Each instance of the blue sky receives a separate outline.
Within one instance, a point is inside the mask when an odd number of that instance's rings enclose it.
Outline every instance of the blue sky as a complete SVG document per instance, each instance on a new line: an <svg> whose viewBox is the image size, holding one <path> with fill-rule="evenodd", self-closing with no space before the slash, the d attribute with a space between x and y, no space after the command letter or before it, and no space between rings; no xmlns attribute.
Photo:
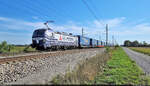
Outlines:
<svg viewBox="0 0 150 86"><path fill-rule="evenodd" d="M52 30L59 31L70 32L74 34L81 34L81 28L83 27L85 31L85 36L90 37L97 39L99 39L100 35L102 40L105 40L105 24L109 24L109 39L111 42L111 38L113 34L115 38L118 43L122 45L123 41L128 39L132 41L135 40L139 40L140 42L145 41L149 43L150 43L149 37L150 35L150 10L149 12L150 4L149 6L150 0L85 0L93 11L94 11L98 18L101 23L98 22L89 11L86 6L82 1L83 0L0 0L0 42L4 40L8 41L8 43L15 44L27 44L31 43L31 39L33 31L41 27L44 27L43 22L47 21L48 20L52 20L56 21L52 24L48 24L54 29Z"/></svg>

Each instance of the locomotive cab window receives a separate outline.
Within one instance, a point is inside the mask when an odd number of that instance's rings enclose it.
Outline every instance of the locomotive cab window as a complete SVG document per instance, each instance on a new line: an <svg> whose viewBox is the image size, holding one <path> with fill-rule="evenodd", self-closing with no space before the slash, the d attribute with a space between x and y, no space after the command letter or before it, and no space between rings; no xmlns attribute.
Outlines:
<svg viewBox="0 0 150 86"><path fill-rule="evenodd" d="M33 34L33 37L44 37L45 33L46 30L44 29L40 29L42 30L35 30Z"/></svg>

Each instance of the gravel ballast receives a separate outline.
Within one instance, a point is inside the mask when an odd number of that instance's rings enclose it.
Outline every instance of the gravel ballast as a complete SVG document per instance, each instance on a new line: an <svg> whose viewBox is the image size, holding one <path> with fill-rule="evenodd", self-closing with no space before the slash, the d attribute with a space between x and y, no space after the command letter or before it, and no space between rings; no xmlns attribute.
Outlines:
<svg viewBox="0 0 150 86"><path fill-rule="evenodd" d="M145 74L149 75L150 73L150 56L140 53L134 51L128 48L123 47L124 51L128 54L128 56L132 59L142 68L145 73Z"/></svg>
<svg viewBox="0 0 150 86"><path fill-rule="evenodd" d="M0 83L3 84L45 84L49 81L55 76L58 74L65 74L65 73L68 69L73 70L76 65L77 64L82 60L84 60L88 58L90 58L94 56L98 53L102 53L106 50L103 48L95 49L85 49L84 51L80 52L71 53L63 55L59 56L61 55L50 56L45 58L29 59L28 59L24 61L11 62L3 64L0 64ZM77 51L79 50L74 50Z"/></svg>

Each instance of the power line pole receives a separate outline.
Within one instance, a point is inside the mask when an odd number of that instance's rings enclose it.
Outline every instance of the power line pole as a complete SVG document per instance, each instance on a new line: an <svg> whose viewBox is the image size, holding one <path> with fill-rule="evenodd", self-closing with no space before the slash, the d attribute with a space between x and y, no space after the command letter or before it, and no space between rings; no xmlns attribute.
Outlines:
<svg viewBox="0 0 150 86"><path fill-rule="evenodd" d="M84 29L82 27L82 36L83 38L83 33Z"/></svg>
<svg viewBox="0 0 150 86"><path fill-rule="evenodd" d="M101 31L99 35L99 39L101 42Z"/></svg>
<svg viewBox="0 0 150 86"><path fill-rule="evenodd" d="M114 46L114 35L112 35L112 46Z"/></svg>
<svg viewBox="0 0 150 86"><path fill-rule="evenodd" d="M106 46L108 46L108 24L106 24Z"/></svg>
<svg viewBox="0 0 150 86"><path fill-rule="evenodd" d="M100 34L99 39L101 42L101 36Z"/></svg>

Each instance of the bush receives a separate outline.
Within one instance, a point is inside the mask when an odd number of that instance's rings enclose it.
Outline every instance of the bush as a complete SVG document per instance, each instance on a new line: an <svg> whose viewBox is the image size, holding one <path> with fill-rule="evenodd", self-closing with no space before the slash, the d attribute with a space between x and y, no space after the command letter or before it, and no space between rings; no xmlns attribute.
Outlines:
<svg viewBox="0 0 150 86"><path fill-rule="evenodd" d="M3 41L0 45L0 53L5 53L9 51L10 49L10 48L6 41Z"/></svg>
<svg viewBox="0 0 150 86"><path fill-rule="evenodd" d="M115 48L118 48L119 46L120 45L115 45Z"/></svg>
<svg viewBox="0 0 150 86"><path fill-rule="evenodd" d="M106 48L106 52L109 52L110 51L110 47L107 46Z"/></svg>
<svg viewBox="0 0 150 86"><path fill-rule="evenodd" d="M28 52L28 50L30 46L26 46L23 51L26 52Z"/></svg>

